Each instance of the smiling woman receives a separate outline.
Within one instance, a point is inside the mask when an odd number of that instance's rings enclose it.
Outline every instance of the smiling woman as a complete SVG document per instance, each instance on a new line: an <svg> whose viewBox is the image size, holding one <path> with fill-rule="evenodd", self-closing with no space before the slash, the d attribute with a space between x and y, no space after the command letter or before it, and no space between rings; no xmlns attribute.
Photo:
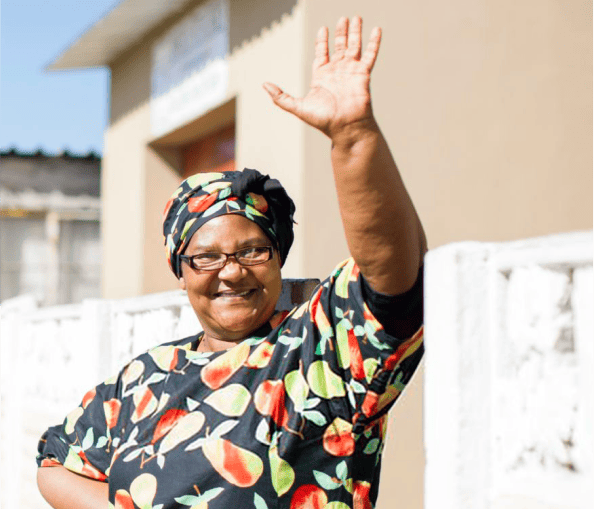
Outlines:
<svg viewBox="0 0 594 509"><path fill-rule="evenodd" d="M204 329L201 333L153 348L124 367L120 373L87 393L81 405L68 415L63 425L51 427L39 441L39 488L54 508L88 508L145 509L202 508L371 509L377 498L387 414L414 373L422 355L422 258L426 249L423 231L394 161L372 114L368 80L379 48L381 31L374 29L366 49L362 52L360 18L342 19L337 23L334 55L329 57L327 28L318 32L311 90L304 99L295 99L271 84L264 85L275 104L325 133L332 140L332 163L345 233L352 257L341 263L306 302L296 308L275 312L281 289L281 269L292 243L294 205L279 182L254 170L201 174L186 178L165 207L164 234L169 265L181 282Z"/></svg>

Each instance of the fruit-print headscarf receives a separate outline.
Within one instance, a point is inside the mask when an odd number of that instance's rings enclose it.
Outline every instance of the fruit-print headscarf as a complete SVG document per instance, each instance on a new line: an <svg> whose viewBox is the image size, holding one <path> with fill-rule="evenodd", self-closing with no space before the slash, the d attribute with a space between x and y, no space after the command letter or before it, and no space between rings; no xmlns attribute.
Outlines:
<svg viewBox="0 0 594 509"><path fill-rule="evenodd" d="M168 262L171 269L177 277L181 277L181 256L187 246L193 234L204 224L211 219L226 214L239 214L255 222L271 240L279 252L282 266L285 261L294 238L293 229L295 207L294 203L278 180L274 179L255 170L246 168L242 171L233 171L195 174L186 179L173 194L165 207L163 228Z"/></svg>

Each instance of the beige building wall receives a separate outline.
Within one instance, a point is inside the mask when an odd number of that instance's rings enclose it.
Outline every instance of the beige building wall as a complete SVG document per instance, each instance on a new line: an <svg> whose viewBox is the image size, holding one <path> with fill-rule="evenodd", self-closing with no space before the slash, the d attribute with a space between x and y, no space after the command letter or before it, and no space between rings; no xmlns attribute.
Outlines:
<svg viewBox="0 0 594 509"><path fill-rule="evenodd" d="M176 288L176 281L166 266L161 235L161 210L179 180L177 147L236 120L236 167L254 167L282 180L297 204L296 243L284 269L287 277L325 277L336 263L348 255L341 228L330 168L329 143L324 137L273 106L260 84L270 80L294 95L302 95L308 88L315 33L321 24L333 26L339 15L362 14L366 35L375 24L384 28L384 39L372 81L375 113L398 162L405 181L423 221L431 247L458 240L507 240L556 232L592 228L592 19L590 2L462 0L424 3L341 0L230 0L229 91L222 107L155 141L150 137L150 55L152 42L185 14L164 24L112 64L111 119L107 132L103 169L104 218L104 297L119 298ZM423 490L422 399L421 369L392 415L378 508L422 509Z"/></svg>
<svg viewBox="0 0 594 509"><path fill-rule="evenodd" d="M592 3L587 1L561 2L551 0L530 2L457 0L450 2L315 1L306 1L306 63L313 58L313 40L320 25L334 24L339 15L362 15L366 35L374 25L383 27L382 45L372 80L374 111L398 163L405 182L425 226L430 248L458 240L507 240L592 227ZM424 461L422 439L422 368L390 416L390 437L385 451L379 507L422 509ZM332 188L328 142L317 131L305 130L305 185L309 199L304 222L306 246L327 246L332 255L309 259L306 266L312 274L326 274L336 259L347 251L339 228L339 212Z"/></svg>

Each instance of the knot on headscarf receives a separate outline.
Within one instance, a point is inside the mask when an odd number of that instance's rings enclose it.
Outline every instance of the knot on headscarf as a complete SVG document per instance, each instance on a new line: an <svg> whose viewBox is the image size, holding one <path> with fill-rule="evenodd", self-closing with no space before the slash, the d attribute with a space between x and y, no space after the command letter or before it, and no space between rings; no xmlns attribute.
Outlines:
<svg viewBox="0 0 594 509"><path fill-rule="evenodd" d="M172 196L165 207L163 228L168 262L171 269L177 277L181 277L181 256L187 246L192 236L201 226L212 218L227 214L239 214L255 222L270 239L279 253L283 265L294 239L293 229L295 205L279 181L252 169L246 169L242 171L235 171L195 174L184 180Z"/></svg>

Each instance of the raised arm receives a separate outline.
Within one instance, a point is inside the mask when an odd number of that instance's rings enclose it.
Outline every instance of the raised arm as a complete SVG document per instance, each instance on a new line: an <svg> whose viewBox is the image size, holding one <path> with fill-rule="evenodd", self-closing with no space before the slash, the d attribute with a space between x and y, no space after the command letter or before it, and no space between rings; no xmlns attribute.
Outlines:
<svg viewBox="0 0 594 509"><path fill-rule="evenodd" d="M361 41L362 24L360 16L350 21L341 17L336 26L334 54L329 56L327 27L319 29L316 41L311 87L307 95L300 99L294 98L269 82L264 85L275 104L326 134L332 141L331 157L341 215L349 250L368 282L376 291L389 294L399 294L409 289L414 282L426 250L426 242L423 229L387 144L373 116L370 91L370 76L380 47L381 29L374 28L364 52Z"/></svg>

